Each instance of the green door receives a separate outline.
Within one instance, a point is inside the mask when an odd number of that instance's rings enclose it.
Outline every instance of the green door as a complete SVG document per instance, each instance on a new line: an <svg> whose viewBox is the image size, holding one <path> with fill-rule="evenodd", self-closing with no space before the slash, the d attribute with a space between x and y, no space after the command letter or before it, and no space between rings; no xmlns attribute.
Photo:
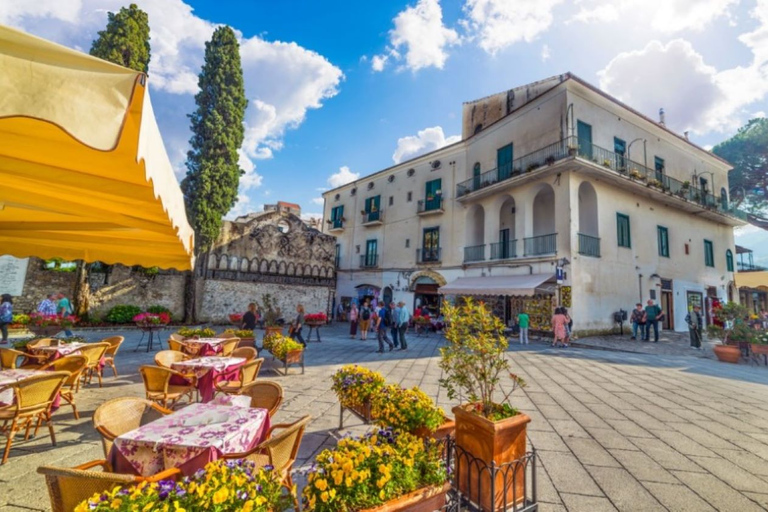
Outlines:
<svg viewBox="0 0 768 512"><path fill-rule="evenodd" d="M369 222L376 221L380 219L380 196L379 195L366 199L365 204L365 209L367 216L367 221Z"/></svg>
<svg viewBox="0 0 768 512"><path fill-rule="evenodd" d="M440 179L435 179L426 183L425 198L425 211L437 210L441 208L442 196L441 184L442 180Z"/></svg>
<svg viewBox="0 0 768 512"><path fill-rule="evenodd" d="M589 159L593 159L592 138L592 126L581 121L577 121L577 132L579 151L579 156Z"/></svg>
<svg viewBox="0 0 768 512"><path fill-rule="evenodd" d="M626 170L626 153L627 151L626 142L620 138L614 137L614 145L615 161L616 169L622 172Z"/></svg>
<svg viewBox="0 0 768 512"><path fill-rule="evenodd" d="M498 178L500 181L508 178L512 175L513 150L513 144L509 144L497 150L497 162Z"/></svg>
<svg viewBox="0 0 768 512"><path fill-rule="evenodd" d="M377 242L376 238L371 240L367 240L366 244L365 263L365 267L373 267L377 265Z"/></svg>
<svg viewBox="0 0 768 512"><path fill-rule="evenodd" d="M472 190L474 191L479 189L480 188L481 178L481 168L480 163L476 163L473 168L473 186Z"/></svg>

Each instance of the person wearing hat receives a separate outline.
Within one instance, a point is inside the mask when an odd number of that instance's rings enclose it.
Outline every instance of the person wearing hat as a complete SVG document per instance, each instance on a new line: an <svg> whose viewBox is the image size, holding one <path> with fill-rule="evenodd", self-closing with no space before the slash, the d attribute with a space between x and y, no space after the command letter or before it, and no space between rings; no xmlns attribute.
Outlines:
<svg viewBox="0 0 768 512"><path fill-rule="evenodd" d="M398 304L398 330L400 345L400 350L407 350L407 342L405 334L408 328L411 317L410 313L406 307L404 302L400 301Z"/></svg>
<svg viewBox="0 0 768 512"><path fill-rule="evenodd" d="M11 294L3 294L0 297L0 330L2 333L2 339L0 344L8 344L8 325L13 321L12 300Z"/></svg>

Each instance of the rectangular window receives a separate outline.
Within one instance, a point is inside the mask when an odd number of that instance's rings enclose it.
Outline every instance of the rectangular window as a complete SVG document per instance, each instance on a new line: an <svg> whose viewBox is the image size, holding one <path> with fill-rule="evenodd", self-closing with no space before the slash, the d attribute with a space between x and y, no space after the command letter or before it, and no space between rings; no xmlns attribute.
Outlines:
<svg viewBox="0 0 768 512"><path fill-rule="evenodd" d="M579 156L592 160L593 156L592 135L592 126L579 120L577 124L578 152Z"/></svg>
<svg viewBox="0 0 768 512"><path fill-rule="evenodd" d="M388 201L388 205L391 206L392 206L394 201L394 197L392 196L390 196Z"/></svg>
<svg viewBox="0 0 768 512"><path fill-rule="evenodd" d="M657 226L658 250L659 255L665 257L669 257L669 251L668 228L661 226Z"/></svg>
<svg viewBox="0 0 768 512"><path fill-rule="evenodd" d="M340 266L341 248L340 244L336 244L335 249L335 264L337 268Z"/></svg>
<svg viewBox="0 0 768 512"><path fill-rule="evenodd" d="M630 221L629 216L623 214L617 213L617 238L619 247L631 248L631 242Z"/></svg>
<svg viewBox="0 0 768 512"><path fill-rule="evenodd" d="M421 261L426 262L433 262L440 261L440 234L439 227L433 227L423 229L423 242L422 257Z"/></svg>
<svg viewBox="0 0 768 512"><path fill-rule="evenodd" d="M510 177L512 173L513 151L513 145L511 143L497 150L497 166L499 181Z"/></svg>
<svg viewBox="0 0 768 512"><path fill-rule="evenodd" d="M658 173L663 173L665 169L665 163L664 159L657 156L655 157L654 158L654 163L655 171Z"/></svg>
<svg viewBox="0 0 768 512"><path fill-rule="evenodd" d="M409 248L410 246L410 239L406 239L405 242L405 248Z"/></svg>
<svg viewBox="0 0 768 512"><path fill-rule="evenodd" d="M431 211L440 209L442 204L442 192L441 187L442 179L436 179L430 181L425 184L425 194L424 211Z"/></svg>
<svg viewBox="0 0 768 512"><path fill-rule="evenodd" d="M410 192L407 192L407 202L411 202L412 200L412 192L408 191Z"/></svg>
<svg viewBox="0 0 768 512"><path fill-rule="evenodd" d="M380 196L378 195L373 197L367 198L365 201L365 222L371 222L380 220Z"/></svg>
<svg viewBox="0 0 768 512"><path fill-rule="evenodd" d="M624 140L614 137L614 142L615 164L618 169L626 169L626 143Z"/></svg>
<svg viewBox="0 0 768 512"><path fill-rule="evenodd" d="M343 218L344 206L340 205L332 208L331 215L331 228L341 228L343 225Z"/></svg>
<svg viewBox="0 0 768 512"><path fill-rule="evenodd" d="M714 267L714 257L713 242L704 239L704 247L705 265L708 267Z"/></svg>

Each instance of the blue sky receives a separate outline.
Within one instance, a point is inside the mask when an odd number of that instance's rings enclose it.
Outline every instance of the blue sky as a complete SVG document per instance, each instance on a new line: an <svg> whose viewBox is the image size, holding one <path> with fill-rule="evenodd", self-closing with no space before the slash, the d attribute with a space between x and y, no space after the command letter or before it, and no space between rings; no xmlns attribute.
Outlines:
<svg viewBox="0 0 768 512"><path fill-rule="evenodd" d="M153 58L150 67L150 85L156 113L172 161L181 178L189 135L186 114L191 111L204 44L217 24L230 24L240 34L248 100L247 135L241 162L247 173L241 183L240 202L231 215L260 209L262 204L282 200L300 203L306 213L321 213L320 190L446 144L460 133L461 102L570 70L654 118L659 107L665 107L668 125L678 131L690 130L693 141L708 147L730 136L746 119L768 113L768 0L514 0L422 0L384 2L137 0L150 16ZM0 22L85 51L106 21L106 13L128 3L118 0L3 0L0 4Z"/></svg>

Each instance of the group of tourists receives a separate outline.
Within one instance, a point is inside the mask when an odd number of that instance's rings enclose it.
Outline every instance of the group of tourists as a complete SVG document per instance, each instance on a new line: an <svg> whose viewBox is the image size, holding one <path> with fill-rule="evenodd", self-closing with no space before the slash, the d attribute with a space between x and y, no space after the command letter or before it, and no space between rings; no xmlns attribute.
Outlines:
<svg viewBox="0 0 768 512"><path fill-rule="evenodd" d="M38 305L37 312L43 315L50 316L58 316L63 317L73 315L73 309L70 300L62 293L51 293L42 300ZM0 344L8 344L8 327L13 321L13 302L11 294L2 294L0 297L0 330L2 337ZM64 329L66 336L72 336L72 332L68 329Z"/></svg>
<svg viewBox="0 0 768 512"><path fill-rule="evenodd" d="M659 342L659 332L658 323L664 320L665 316L660 307L653 302L650 298L644 308L641 302L636 303L636 308L631 312L630 320L632 327L632 333L631 340L637 340L639 331L640 341L649 342L651 330L653 330L654 336L654 342Z"/></svg>
<svg viewBox="0 0 768 512"><path fill-rule="evenodd" d="M412 316L402 300L396 304L393 300L389 305L382 303L377 306L373 305L366 299L359 308L353 303L349 309L348 316L350 323L350 338L355 339L359 327L361 340L367 340L369 331L373 330L377 333L378 345L378 353L383 353L385 343L389 348L389 352L396 348L403 350L408 349L406 334ZM392 336L391 341L388 334Z"/></svg>

